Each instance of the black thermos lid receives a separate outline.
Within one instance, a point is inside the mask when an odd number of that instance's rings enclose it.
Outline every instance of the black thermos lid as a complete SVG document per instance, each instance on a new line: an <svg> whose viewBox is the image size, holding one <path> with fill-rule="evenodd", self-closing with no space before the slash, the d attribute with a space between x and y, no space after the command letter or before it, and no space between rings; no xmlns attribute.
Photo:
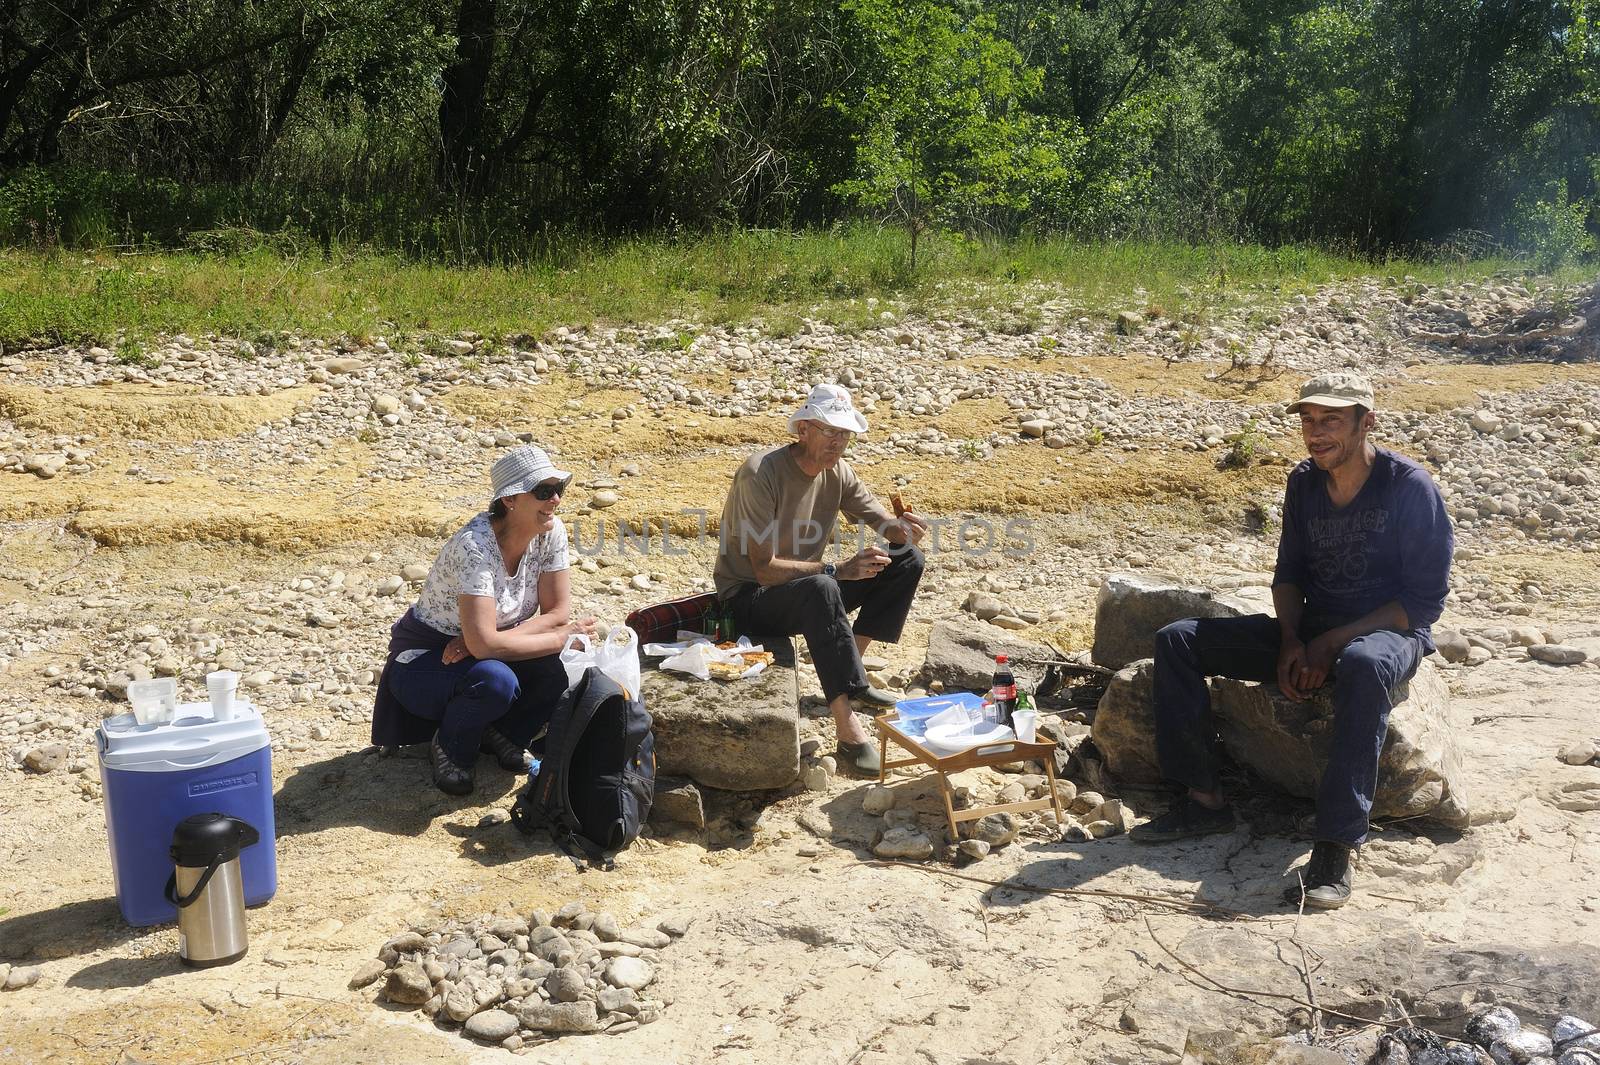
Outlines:
<svg viewBox="0 0 1600 1065"><path fill-rule="evenodd" d="M254 827L243 821L221 813L206 813L189 816L176 826L169 854L177 865L188 867L204 867L236 858L241 848L259 842L259 833Z"/></svg>

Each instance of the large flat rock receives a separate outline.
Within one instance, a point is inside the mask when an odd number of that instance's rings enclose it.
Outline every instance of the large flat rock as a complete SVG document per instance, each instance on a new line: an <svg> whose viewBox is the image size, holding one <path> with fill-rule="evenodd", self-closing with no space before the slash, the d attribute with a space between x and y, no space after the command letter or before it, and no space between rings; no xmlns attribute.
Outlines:
<svg viewBox="0 0 1600 1065"><path fill-rule="evenodd" d="M930 632L927 654L920 675L924 683L941 682L947 690L987 691L992 686L996 654L1008 654L1018 685L1029 691L1037 688L1044 672L1044 663L1060 657L1053 649L1042 644L1010 636L1006 631L979 620L970 618L960 621L944 621L934 624Z"/></svg>
<svg viewBox="0 0 1600 1065"><path fill-rule="evenodd" d="M1172 622L1193 617L1234 617L1260 613L1269 608L1240 597L1216 593L1204 588L1185 586L1160 576L1120 571L1107 574L1102 580L1097 599L1092 662L1113 669L1121 669L1133 662L1153 657L1157 630Z"/></svg>
<svg viewBox="0 0 1600 1065"><path fill-rule="evenodd" d="M650 668L642 674L643 700L653 719L658 773L686 777L703 786L736 791L765 790L786 787L797 779L799 772L799 718L797 673L790 666L772 665L757 678L730 682L704 681Z"/></svg>
<svg viewBox="0 0 1600 1065"><path fill-rule="evenodd" d="M1380 758L1379 776L1372 814L1373 818L1427 817L1458 829L1468 824L1468 805L1447 688L1432 662L1423 661L1413 679L1394 690L1389 727ZM1333 718L1332 685L1327 685L1299 704L1284 697L1275 685L1216 678L1211 681L1213 716L1227 754L1291 794L1313 799L1329 751ZM1127 788L1154 788L1162 782L1155 747L1152 693L1153 661L1145 660L1118 671L1098 706L1092 736L1111 773Z"/></svg>
<svg viewBox="0 0 1600 1065"><path fill-rule="evenodd" d="M1373 818L1427 817L1455 828L1466 828L1469 816L1448 690L1436 667L1424 660L1414 676L1391 692L1392 704L1387 735L1381 752ZM1300 703L1283 696L1277 685L1220 679L1212 680L1213 702L1223 742L1230 756L1294 795L1313 797L1331 746L1334 713L1331 683Z"/></svg>

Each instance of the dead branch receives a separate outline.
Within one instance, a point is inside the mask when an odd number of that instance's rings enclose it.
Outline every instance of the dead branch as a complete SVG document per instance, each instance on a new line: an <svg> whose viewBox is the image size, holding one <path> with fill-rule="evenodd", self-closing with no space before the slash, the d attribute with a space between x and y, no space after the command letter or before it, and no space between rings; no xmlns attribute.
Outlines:
<svg viewBox="0 0 1600 1065"><path fill-rule="evenodd" d="M1217 980L1180 956L1159 939L1146 915L1145 921L1150 937L1166 954L1186 970L1216 990L1249 1001L1256 998L1265 998L1285 1001L1313 1011L1314 1016L1318 1012L1363 1025L1376 1025L1396 1029L1410 1027L1408 1023L1395 1022L1362 1017L1325 1007L1320 1007L1297 996L1285 993L1232 987Z"/></svg>

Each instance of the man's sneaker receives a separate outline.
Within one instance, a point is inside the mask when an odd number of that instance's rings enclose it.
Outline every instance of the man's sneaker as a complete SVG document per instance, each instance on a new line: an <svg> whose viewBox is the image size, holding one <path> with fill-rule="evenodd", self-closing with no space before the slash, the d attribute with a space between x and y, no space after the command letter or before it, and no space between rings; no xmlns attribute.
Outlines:
<svg viewBox="0 0 1600 1065"><path fill-rule="evenodd" d="M444 750L435 734L430 743L430 755L433 782L440 790L450 795L463 796L471 793L474 788L474 777L471 769L455 765Z"/></svg>
<svg viewBox="0 0 1600 1065"><path fill-rule="evenodd" d="M1285 901L1298 908L1302 900L1303 889L1305 909L1331 910L1339 908L1347 902L1351 894L1350 850L1344 845L1329 841L1318 841L1314 845L1309 861L1298 870L1298 879L1284 893Z"/></svg>
<svg viewBox="0 0 1600 1065"><path fill-rule="evenodd" d="M526 752L492 726L488 726L482 736L480 748L483 752L494 755L501 769L515 773L524 771L526 767Z"/></svg>
<svg viewBox="0 0 1600 1065"><path fill-rule="evenodd" d="M900 700L898 696L888 691L869 686L863 690L854 693L853 698L873 711L881 712L881 710L895 707Z"/></svg>
<svg viewBox="0 0 1600 1065"><path fill-rule="evenodd" d="M1180 797L1166 813L1129 831L1128 835L1131 840L1143 843L1163 843L1207 835L1231 833L1237 825L1232 805L1225 805L1219 809L1210 809L1186 794Z"/></svg>

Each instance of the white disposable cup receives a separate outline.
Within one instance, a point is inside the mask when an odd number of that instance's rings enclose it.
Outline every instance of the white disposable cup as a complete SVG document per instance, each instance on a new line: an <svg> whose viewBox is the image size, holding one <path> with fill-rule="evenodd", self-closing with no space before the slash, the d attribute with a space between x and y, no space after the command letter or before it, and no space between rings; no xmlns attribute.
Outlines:
<svg viewBox="0 0 1600 1065"><path fill-rule="evenodd" d="M233 716L235 695L241 675L237 671L223 670L207 674L206 682L214 721L229 721Z"/></svg>
<svg viewBox="0 0 1600 1065"><path fill-rule="evenodd" d="M132 710L138 725L160 724L165 718L165 710L159 699L140 699L132 702Z"/></svg>
<svg viewBox="0 0 1600 1065"><path fill-rule="evenodd" d="M1015 711L1013 715L1013 727L1018 740L1025 742L1035 742L1036 734L1037 715L1035 711Z"/></svg>

